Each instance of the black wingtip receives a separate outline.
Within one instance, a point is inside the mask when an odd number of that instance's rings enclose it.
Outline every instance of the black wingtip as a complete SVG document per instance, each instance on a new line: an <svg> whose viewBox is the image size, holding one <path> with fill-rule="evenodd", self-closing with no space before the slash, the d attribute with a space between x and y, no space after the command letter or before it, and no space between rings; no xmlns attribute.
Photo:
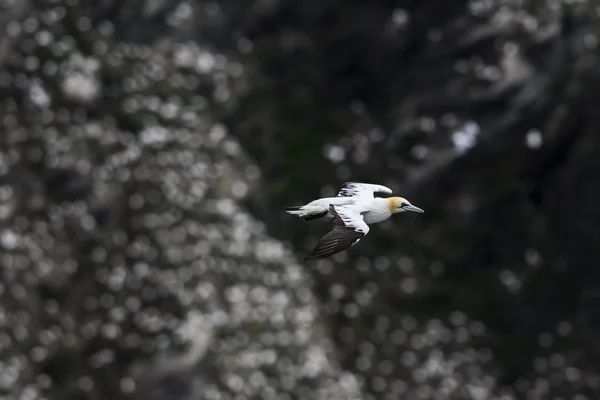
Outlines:
<svg viewBox="0 0 600 400"><path fill-rule="evenodd" d="M295 211L299 210L302 206L286 206L282 208L284 209L282 210L289 211Z"/></svg>

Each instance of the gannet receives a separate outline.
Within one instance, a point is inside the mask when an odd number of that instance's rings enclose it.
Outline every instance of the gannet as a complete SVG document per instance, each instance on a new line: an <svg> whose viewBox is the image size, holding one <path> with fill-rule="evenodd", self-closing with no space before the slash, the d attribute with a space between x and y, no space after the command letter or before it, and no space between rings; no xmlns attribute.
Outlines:
<svg viewBox="0 0 600 400"><path fill-rule="evenodd" d="M413 205L406 199L402 197L375 197L375 193L392 194L392 189L382 185L354 182L345 182L336 197L320 198L302 206L285 207L285 211L293 215L297 215L307 221L311 221L325 217L333 218L333 229L321 238L317 245L305 259L306 260L328 257L355 245L370 231L369 224L374 224L388 219L392 214L409 211L424 213L422 209Z"/></svg>

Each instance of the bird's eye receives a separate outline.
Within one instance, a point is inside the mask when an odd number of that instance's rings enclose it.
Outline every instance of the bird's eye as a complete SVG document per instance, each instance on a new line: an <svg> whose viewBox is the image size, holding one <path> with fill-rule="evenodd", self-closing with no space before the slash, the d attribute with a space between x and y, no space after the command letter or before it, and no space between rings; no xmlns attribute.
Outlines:
<svg viewBox="0 0 600 400"><path fill-rule="evenodd" d="M402 208L408 206L408 203L401 203L400 208Z"/></svg>

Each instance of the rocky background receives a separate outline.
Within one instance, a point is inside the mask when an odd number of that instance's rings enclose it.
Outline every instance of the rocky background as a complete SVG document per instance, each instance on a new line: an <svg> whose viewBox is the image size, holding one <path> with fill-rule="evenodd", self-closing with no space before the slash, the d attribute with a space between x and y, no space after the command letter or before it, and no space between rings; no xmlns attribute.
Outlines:
<svg viewBox="0 0 600 400"><path fill-rule="evenodd" d="M204 1L128 0L0 0L0 397L7 400L64 399L283 399L595 399L600 397L600 206L600 96L599 7L593 0L349 1L237 0ZM373 229L360 245L321 262L300 262L329 226L321 222L306 223L282 212L282 207L333 194L346 179L385 184L427 211L422 215L397 215Z"/></svg>

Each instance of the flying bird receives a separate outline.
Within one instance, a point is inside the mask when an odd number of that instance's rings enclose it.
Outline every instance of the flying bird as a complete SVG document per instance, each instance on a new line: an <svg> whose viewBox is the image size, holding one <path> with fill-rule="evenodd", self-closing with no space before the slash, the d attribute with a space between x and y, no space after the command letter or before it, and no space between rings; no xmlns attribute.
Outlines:
<svg viewBox="0 0 600 400"><path fill-rule="evenodd" d="M392 194L392 190L384 185L353 182L345 182L337 196L318 199L302 206L285 207L285 211L293 215L297 215L307 222L323 218L333 218L333 229L321 238L316 246L305 260L325 258L356 245L370 230L369 224L374 224L388 219L392 214L409 211L424 213L422 209L413 205L406 199L402 197L375 197L375 193Z"/></svg>

